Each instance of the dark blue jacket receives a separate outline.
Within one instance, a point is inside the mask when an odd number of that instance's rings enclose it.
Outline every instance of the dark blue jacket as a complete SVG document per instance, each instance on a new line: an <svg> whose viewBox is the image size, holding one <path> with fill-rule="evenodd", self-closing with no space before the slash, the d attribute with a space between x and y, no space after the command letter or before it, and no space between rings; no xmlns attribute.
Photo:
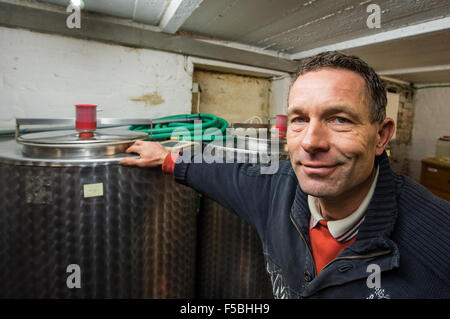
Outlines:
<svg viewBox="0 0 450 319"><path fill-rule="evenodd" d="M260 166L248 164L192 164L180 163L175 166L174 176L177 181L190 186L237 213L256 229L262 241L267 268L273 287L274 297L280 298L450 298L450 205L407 177L396 174L391 170L388 157L384 154L376 159L380 169L376 188L354 243L349 246L317 275L311 251L308 227L310 216L306 193L302 192L290 162L281 162L276 174L261 174Z"/></svg>

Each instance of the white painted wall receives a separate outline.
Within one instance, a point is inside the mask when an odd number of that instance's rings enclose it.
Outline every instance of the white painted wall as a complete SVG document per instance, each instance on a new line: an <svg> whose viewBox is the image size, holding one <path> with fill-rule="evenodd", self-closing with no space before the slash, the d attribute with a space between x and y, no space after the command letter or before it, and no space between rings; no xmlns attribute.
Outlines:
<svg viewBox="0 0 450 319"><path fill-rule="evenodd" d="M414 103L414 120L411 144L409 155L410 159L410 167L411 177L417 181L421 180L420 179L421 159L435 156L435 148L437 140L440 136L446 135L450 135L450 87L444 88L429 88L417 90Z"/></svg>
<svg viewBox="0 0 450 319"><path fill-rule="evenodd" d="M153 118L182 113L191 113L191 98L192 76L185 71L185 58L181 55L146 49L137 49L91 41L34 32L25 30L0 27L0 130L13 129L15 124L14 117L42 117L57 118L74 116L74 104L81 103L99 104L98 108L104 110L97 117L140 118ZM139 101L142 96L144 101Z"/></svg>
<svg viewBox="0 0 450 319"><path fill-rule="evenodd" d="M15 118L51 118L74 117L75 109L74 104L83 103L98 104L98 117L125 118L151 118L191 112L191 94L194 61L206 63L204 59L188 58L182 55L147 49L136 49L123 46L23 30L0 27L0 132L15 129ZM272 81L270 100L270 115L284 114L287 107L287 97L291 79L288 75ZM245 70L249 72L264 73L264 69L208 60L209 65L216 65L224 68L232 66L231 70ZM268 74L279 76L284 73L267 70Z"/></svg>

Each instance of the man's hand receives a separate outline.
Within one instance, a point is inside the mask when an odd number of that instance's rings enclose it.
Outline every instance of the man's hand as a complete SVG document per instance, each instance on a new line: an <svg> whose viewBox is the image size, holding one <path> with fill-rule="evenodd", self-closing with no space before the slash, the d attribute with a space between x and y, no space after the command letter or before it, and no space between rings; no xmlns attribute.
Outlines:
<svg viewBox="0 0 450 319"><path fill-rule="evenodd" d="M135 153L141 156L138 158L123 158L120 162L120 164L125 165L135 165L139 167L154 167L162 165L166 156L169 152L158 142L147 142L138 140L131 146L126 150L126 153Z"/></svg>

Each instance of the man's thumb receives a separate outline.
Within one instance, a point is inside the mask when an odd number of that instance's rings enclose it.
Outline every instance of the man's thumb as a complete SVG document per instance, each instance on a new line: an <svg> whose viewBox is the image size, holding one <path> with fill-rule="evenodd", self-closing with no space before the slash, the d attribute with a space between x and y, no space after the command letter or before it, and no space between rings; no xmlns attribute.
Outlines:
<svg viewBox="0 0 450 319"><path fill-rule="evenodd" d="M120 164L125 165L138 165L140 159L136 158L124 158L120 160Z"/></svg>

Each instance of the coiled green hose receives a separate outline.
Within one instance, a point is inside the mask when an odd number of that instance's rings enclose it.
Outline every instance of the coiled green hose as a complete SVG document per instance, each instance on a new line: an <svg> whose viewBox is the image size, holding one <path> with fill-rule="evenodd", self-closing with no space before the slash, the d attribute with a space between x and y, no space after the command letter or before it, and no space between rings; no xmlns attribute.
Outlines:
<svg viewBox="0 0 450 319"><path fill-rule="evenodd" d="M162 140L177 136L179 140L184 140L206 142L210 142L219 139L226 139L226 129L228 126L228 122L221 118L211 114L205 113L198 114L183 114L153 119L158 121L171 120L179 120L179 122L162 123L154 124L151 130L149 125L132 125L129 129L131 130L144 132L150 135L146 140ZM197 119L202 121L200 125L192 122L192 119Z"/></svg>

